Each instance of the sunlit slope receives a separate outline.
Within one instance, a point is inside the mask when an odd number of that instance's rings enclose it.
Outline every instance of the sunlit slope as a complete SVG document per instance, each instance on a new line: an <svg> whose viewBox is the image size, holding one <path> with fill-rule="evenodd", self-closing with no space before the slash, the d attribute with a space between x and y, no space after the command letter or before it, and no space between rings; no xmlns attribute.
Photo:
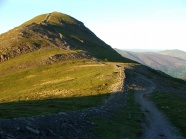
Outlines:
<svg viewBox="0 0 186 139"><path fill-rule="evenodd" d="M132 62L131 60L124 58L87 28L85 27L83 23L67 15L56 12L40 15L5 33L0 35L0 114L0 118L8 118L24 116L29 116L45 114L56 112L77 110L87 108L101 104L111 93L116 91L121 82L120 74L121 76L121 68L117 66L119 62L125 63Z"/></svg>
<svg viewBox="0 0 186 139"><path fill-rule="evenodd" d="M104 93L112 92L112 87L110 86L116 82L118 76L115 72L114 63L96 63L91 60L80 57L75 59L69 59L58 62L55 62L47 58L52 55L57 51L64 54L65 52L64 50L52 49L54 50L49 50L42 50L22 55L18 57L8 61L1 63L0 70L0 84L1 92L0 90L1 99L0 97L1 102L8 102L12 101L44 99L52 97L52 98L65 97L83 96L94 95Z"/></svg>

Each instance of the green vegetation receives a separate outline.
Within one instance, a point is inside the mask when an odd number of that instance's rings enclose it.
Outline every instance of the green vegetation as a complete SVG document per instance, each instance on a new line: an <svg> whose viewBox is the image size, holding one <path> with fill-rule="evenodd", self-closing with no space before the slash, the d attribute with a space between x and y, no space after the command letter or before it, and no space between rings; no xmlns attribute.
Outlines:
<svg viewBox="0 0 186 139"><path fill-rule="evenodd" d="M75 53L75 51L70 51L62 50L58 48L45 48L31 53L25 54L5 62L0 63L0 96L1 94L0 103L0 112L1 110L0 118L9 118L11 117L37 115L53 112L67 111L81 109L92 106L99 105L102 101L104 99L108 97L109 92L112 92L112 85L118 82L118 76L119 69L115 68L115 63L100 63L94 62L90 60L85 59L77 60L71 60L49 64L46 63L47 58L55 54L71 53ZM34 111L35 108L35 112L30 113L30 111Z"/></svg>
<svg viewBox="0 0 186 139"><path fill-rule="evenodd" d="M52 24L61 24L63 22L70 24L76 24L77 22L78 21L74 19L68 15L57 12L52 12L52 15L49 19L49 23ZM46 18L48 15L49 14L43 14L38 16L37 16L30 20L24 23L23 26L28 25L34 23L32 22L39 24L43 22Z"/></svg>
<svg viewBox="0 0 186 139"><path fill-rule="evenodd" d="M79 110L102 104L103 100L107 98L111 94L100 94L102 95L86 96L81 97L61 98L56 98L40 100L22 101L12 102L4 103L0 103L0 118L7 118L22 117L26 117L38 115L44 115L52 113L63 112L77 110Z"/></svg>
<svg viewBox="0 0 186 139"><path fill-rule="evenodd" d="M0 106L0 110L5 111L0 117L27 116L26 112L30 116L29 111L36 109L36 112L33 112L34 115L59 111L63 111L60 104L64 106L65 111L84 108L81 103L83 103L90 107L100 104L100 100L96 96L103 95L102 99L109 96L107 94L113 90L113 85L118 83L119 69L115 67L115 63L110 63L105 61L126 62L132 62L129 60L124 58L116 52L109 46L96 36L96 35L83 25L83 23L67 15L56 12L52 12L54 13L41 15L34 18L14 29L13 29L6 33L0 35L0 45L2 46L0 52L0 60L4 63L0 63ZM91 60L74 58L74 60L68 59L68 55L66 55L67 59L62 62L58 61L58 56L70 53L76 53L79 52L84 52L96 58L105 62L106 63L99 62L95 62ZM96 103L84 100L76 102L80 97L91 98L91 96ZM45 104L50 102L53 99L57 101L53 108ZM62 103L66 100L63 98L68 98L68 108ZM14 106L24 109L28 108L28 111L23 112ZM51 59L49 58L57 54L57 58ZM73 107L74 102L77 106L77 109ZM71 98L79 98L77 99L69 99ZM35 108L39 106L41 108Z"/></svg>
<svg viewBox="0 0 186 139"><path fill-rule="evenodd" d="M142 114L138 105L135 103L133 91L130 91L128 95L128 101L127 106L122 109L122 110L115 113L112 119L104 118L95 118L94 120L96 127L93 132L94 132L99 136L102 138L111 139L125 138L134 139L138 138L141 132L140 122L142 118Z"/></svg>
<svg viewBox="0 0 186 139"><path fill-rule="evenodd" d="M46 64L46 59L47 61L48 57L55 55L56 53L59 54L63 54L72 53L75 51L70 51L62 50L58 48L43 48L31 53L26 54L22 54L22 55L8 61L1 63L0 64L0 76L3 75L3 76L8 73L13 73L15 71L23 69L29 69L31 68L40 66Z"/></svg>
<svg viewBox="0 0 186 139"><path fill-rule="evenodd" d="M107 59L108 61L117 62L134 62L130 60L123 57L114 50L108 45L96 36L92 31L85 27L83 23L67 15L58 12L54 12L49 14L40 15L32 19L18 27L0 36L0 45L4 48L0 50L0 56L5 53L10 59L15 57L21 54L35 51L41 48L50 47L58 47L65 49L82 50L99 59L103 60ZM3 61L8 59L3 57Z"/></svg>
<svg viewBox="0 0 186 139"><path fill-rule="evenodd" d="M41 26L47 30L53 32L56 34L56 31L63 35L63 37L64 37L70 40L72 40L68 43L71 44L71 48L74 49L80 49L89 52L91 55L103 60L106 59L109 61L120 62L132 62L132 61L123 57L114 50L108 45L100 39L92 32L87 28L79 21L67 15L61 13L55 12L53 12L47 24L47 26ZM30 24L33 22L39 23L38 22L40 19L40 22L46 18L47 14L46 14L34 18L25 24Z"/></svg>
<svg viewBox="0 0 186 139"><path fill-rule="evenodd" d="M158 107L162 112L166 114L166 115L170 120L175 127L177 127L182 135L186 137L186 131L185 133L186 125L186 96L182 94L174 93L176 94L171 93L159 92L156 92L152 93L151 97L154 101Z"/></svg>
<svg viewBox="0 0 186 139"><path fill-rule="evenodd" d="M22 100L36 100L53 97L69 97L95 95L110 92L108 86L114 83L113 77L115 79L117 75L113 73L111 65L103 64L93 64L95 63L88 64L84 64L85 60L78 61L71 61L44 66L42 66L28 70L23 70L15 72L11 74L5 75L0 78L1 97L0 99L2 102Z"/></svg>

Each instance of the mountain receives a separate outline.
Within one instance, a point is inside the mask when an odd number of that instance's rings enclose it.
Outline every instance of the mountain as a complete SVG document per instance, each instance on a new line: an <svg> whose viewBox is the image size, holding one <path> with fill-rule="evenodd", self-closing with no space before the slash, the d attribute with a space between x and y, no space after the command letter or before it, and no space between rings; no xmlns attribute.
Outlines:
<svg viewBox="0 0 186 139"><path fill-rule="evenodd" d="M114 50L83 25L83 23L67 15L55 12L38 16L23 24L5 33L0 35L0 138L28 138L32 139L39 138L67 138L71 139L78 138L141 138L150 130L155 139L165 135L168 139L177 134L171 131L175 127L167 126L167 122L157 109L154 114L155 106L150 98L151 94L159 93L162 96L154 97L164 104L158 108L167 110L179 124L174 124L184 133L186 126L182 124L185 120L185 92L186 88L185 81L180 79L176 79L162 72L154 70L150 68L123 57ZM148 63L152 63L154 58L164 61L165 55L151 56L154 53L147 53ZM126 54L135 60L140 60L141 56L138 57L131 53L126 52ZM153 130L163 123L165 131ZM172 57L168 62L179 62L180 58ZM146 126L143 130L141 127L146 124L151 126ZM160 63L155 64L160 66ZM171 98L166 96L172 96Z"/></svg>
<svg viewBox="0 0 186 139"><path fill-rule="evenodd" d="M62 111L81 109L99 104L108 96L109 92L114 92L118 87L118 83L120 86L119 74L121 70L115 65L119 62L132 62L130 59L124 58L108 45L100 39L81 22L65 14L54 12L52 13L40 15L5 33L0 35L0 89L1 87L0 95L0 111L4 111L4 114L0 114L0 118L15 117L14 111L10 112L11 109L15 109L14 104L4 107L1 103L20 102L26 103L23 107L23 105L17 110L16 115L19 116L31 116L45 113L52 113ZM65 100L64 98L82 97L91 96L81 101L77 101L74 99ZM36 100L46 100L45 103L39 102L39 108L33 104ZM27 104L28 101L33 101L32 104ZM97 95L104 95L99 97L92 97ZM51 99L54 100L51 107ZM118 61L116 63L110 61Z"/></svg>
<svg viewBox="0 0 186 139"><path fill-rule="evenodd" d="M184 58L185 54L185 52L176 50L177 51L165 51L154 53L156 52L133 52L125 51L117 49L115 49L116 51L125 57L126 57L133 60L138 62L144 65L146 65L153 68L154 69L162 71L169 75L174 76L172 77L179 78L185 80L186 80L186 60L181 58ZM178 55L177 53L178 51Z"/></svg>
<svg viewBox="0 0 186 139"><path fill-rule="evenodd" d="M72 49L74 52L80 50L87 54L99 59L111 61L120 61L127 62L131 61L125 58L120 55L108 45L100 39L91 31L85 27L83 23L65 14L57 12L52 13L40 15L28 21L20 26L13 29L5 33L0 35L0 62L8 60L18 56L22 54L29 53L40 49L57 48L63 49L65 53L69 53Z"/></svg>
<svg viewBox="0 0 186 139"><path fill-rule="evenodd" d="M180 58L186 60L186 52L176 49L174 50L168 50L157 52L160 54L167 55Z"/></svg>

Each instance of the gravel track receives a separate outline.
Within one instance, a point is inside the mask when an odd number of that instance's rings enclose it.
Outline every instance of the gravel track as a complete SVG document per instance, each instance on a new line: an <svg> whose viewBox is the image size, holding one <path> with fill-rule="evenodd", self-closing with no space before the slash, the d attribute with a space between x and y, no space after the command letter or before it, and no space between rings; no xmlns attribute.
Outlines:
<svg viewBox="0 0 186 139"><path fill-rule="evenodd" d="M142 75L135 72L134 72L132 76L136 77L134 78L136 79L130 82L131 86L135 91L135 101L141 105L141 111L143 112L145 120L142 122L142 134L140 138L141 139L184 139L184 138L179 136L177 131L175 127L172 126L165 116L165 115L160 112L155 105L149 98L148 100L148 96L153 90L156 87L153 81Z"/></svg>

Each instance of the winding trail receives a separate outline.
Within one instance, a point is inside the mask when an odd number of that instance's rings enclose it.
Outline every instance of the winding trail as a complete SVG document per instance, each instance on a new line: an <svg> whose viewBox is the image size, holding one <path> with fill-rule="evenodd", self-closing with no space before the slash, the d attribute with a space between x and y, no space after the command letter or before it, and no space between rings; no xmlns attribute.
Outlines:
<svg viewBox="0 0 186 139"><path fill-rule="evenodd" d="M49 20L52 14L50 12L43 21L43 23L47 23Z"/></svg>
<svg viewBox="0 0 186 139"><path fill-rule="evenodd" d="M146 78L146 77L136 73L135 74L136 87L134 87L135 91L135 101L141 105L141 110L143 113L145 117L145 119L143 123L142 124L142 137L141 135L140 139L183 139L183 137L180 137L177 132L175 127L173 127L167 119L157 108L153 102L149 99L148 100L148 95L152 92L155 87L155 86L154 82L150 79Z"/></svg>

